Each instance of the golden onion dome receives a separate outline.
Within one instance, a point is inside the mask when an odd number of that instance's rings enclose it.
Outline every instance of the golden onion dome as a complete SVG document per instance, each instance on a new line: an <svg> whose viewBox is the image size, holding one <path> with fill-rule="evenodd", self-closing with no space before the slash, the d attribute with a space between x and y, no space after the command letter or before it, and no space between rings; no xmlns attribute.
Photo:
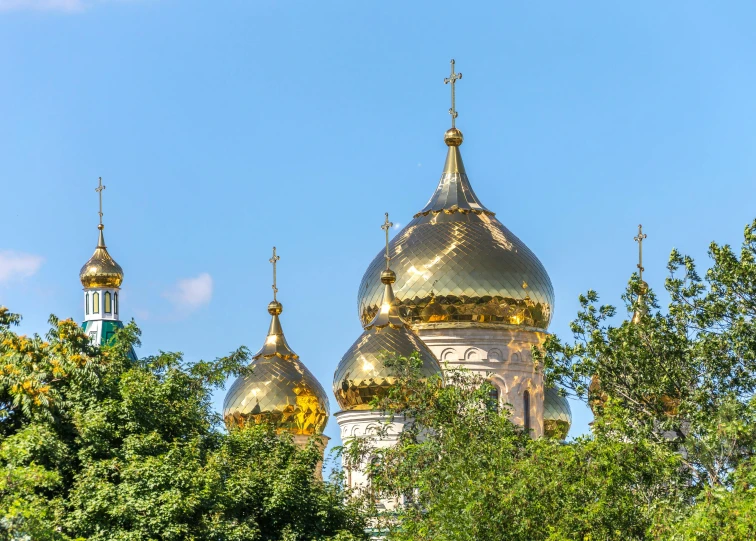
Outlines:
<svg viewBox="0 0 756 541"><path fill-rule="evenodd" d="M287 344L279 319L283 306L276 300L267 307L272 317L269 331L263 347L252 357L251 374L238 377L229 390L224 401L223 412L225 424L229 429L249 423L272 422L278 430L296 435L315 436L322 434L329 416L329 402L325 391L319 382Z"/></svg>
<svg viewBox="0 0 756 541"><path fill-rule="evenodd" d="M395 290L402 313L415 328L431 324L498 324L547 329L553 313L554 291L548 274L534 253L501 223L480 201L472 189L463 164L459 148L463 139L460 131L454 128L445 133L445 141L448 147L446 162L438 187L426 206L390 242L390 256L398 277ZM359 318L365 324L378 312L382 292L378 280L384 259L383 253L378 253L363 276L358 295Z"/></svg>
<svg viewBox="0 0 756 541"><path fill-rule="evenodd" d="M567 398L561 395L558 389L554 387L546 387L544 393L544 434L548 437L564 440L568 434L572 421L571 409Z"/></svg>
<svg viewBox="0 0 756 541"><path fill-rule="evenodd" d="M110 255L105 244L102 224L99 225L99 237L98 244L92 256L86 264L80 269L80 280L84 288L119 288L122 284L124 275L122 269Z"/></svg>
<svg viewBox="0 0 756 541"><path fill-rule="evenodd" d="M434 354L412 330L399 313L399 304L394 297L392 285L396 279L395 273L389 269L385 269L381 272L380 280L383 284L383 297L380 303L380 308L360 336L343 356L334 374L333 391L342 410L362 410L371 409L370 403L375 398L383 395L398 381L395 372L383 363L387 357L395 355L406 357L417 351L421 362L420 375L424 378L435 376L444 377L441 368Z"/></svg>

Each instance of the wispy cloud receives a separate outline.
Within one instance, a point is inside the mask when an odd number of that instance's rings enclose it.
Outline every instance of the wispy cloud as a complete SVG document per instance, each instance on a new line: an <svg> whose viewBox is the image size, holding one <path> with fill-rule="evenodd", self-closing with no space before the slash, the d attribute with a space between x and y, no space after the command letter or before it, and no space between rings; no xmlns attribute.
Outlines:
<svg viewBox="0 0 756 541"><path fill-rule="evenodd" d="M43 257L36 255L11 251L0 251L0 284L10 281L14 279L28 277L34 275L39 269L43 262Z"/></svg>
<svg viewBox="0 0 756 541"><path fill-rule="evenodd" d="M97 4L121 2L126 2L132 0L0 0L0 12L7 11L50 11L67 12L71 13L76 12L81 12Z"/></svg>
<svg viewBox="0 0 756 541"><path fill-rule="evenodd" d="M211 275L207 273L202 273L197 276L192 278L181 279L169 290L162 294L166 298L178 309L189 311L195 310L207 304L211 301L213 290L213 281Z"/></svg>
<svg viewBox="0 0 756 541"><path fill-rule="evenodd" d="M402 227L402 224L398 222L395 222L393 225L393 229L398 230Z"/></svg>
<svg viewBox="0 0 756 541"><path fill-rule="evenodd" d="M0 11L26 10L41 11L60 11L73 12L83 10L86 6L85 0L0 0Z"/></svg>

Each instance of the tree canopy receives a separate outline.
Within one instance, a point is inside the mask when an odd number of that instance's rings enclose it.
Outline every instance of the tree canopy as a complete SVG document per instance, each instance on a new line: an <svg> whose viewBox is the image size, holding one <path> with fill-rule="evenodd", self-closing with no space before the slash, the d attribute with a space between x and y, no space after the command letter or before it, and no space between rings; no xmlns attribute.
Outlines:
<svg viewBox="0 0 756 541"><path fill-rule="evenodd" d="M245 372L249 354L244 347L213 362L185 363L179 353L163 353L138 360L128 355L140 332L132 322L108 346L95 347L74 321L51 319L52 328L45 338L20 336L11 331L21 318L0 307L0 490L0 539L27 540L280 540L363 539L364 523L356 509L347 503L339 484L317 480L315 473L322 456L314 444L303 450L265 424L224 433L220 416L211 409L211 391L225 382L228 376Z"/></svg>

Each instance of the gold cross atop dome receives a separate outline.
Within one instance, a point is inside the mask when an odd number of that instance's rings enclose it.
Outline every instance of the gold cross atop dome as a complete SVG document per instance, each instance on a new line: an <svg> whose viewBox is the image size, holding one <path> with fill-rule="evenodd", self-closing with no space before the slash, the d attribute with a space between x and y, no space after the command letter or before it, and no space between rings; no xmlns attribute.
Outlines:
<svg viewBox="0 0 756 541"><path fill-rule="evenodd" d="M103 223L102 200L102 193L106 188L106 186L102 184L102 179L100 176L98 179L98 187L94 190L98 193L99 199L99 224L98 228L103 230L104 226Z"/></svg>
<svg viewBox="0 0 756 541"><path fill-rule="evenodd" d="M381 228L385 231L386 243L386 253L385 257L386 261L386 268L389 269L390 260L389 249L389 232L390 228L395 224L389 221L389 214L385 212L385 221Z"/></svg>
<svg viewBox="0 0 756 541"><path fill-rule="evenodd" d="M642 262L642 246L643 240L647 238L647 235L643 233L642 228L642 224L639 224L638 229L638 235L633 239L638 242L639 248L639 263L636 265L639 270L639 277L641 284L643 281L643 276L642 276L644 269Z"/></svg>
<svg viewBox="0 0 756 541"><path fill-rule="evenodd" d="M277 262L281 259L276 253L276 248L274 245L273 250L273 256L269 261L273 267L273 282L272 286L273 292L273 299L275 303L277 300L276 295L278 291L277 286L277 278L276 274Z"/></svg>
<svg viewBox="0 0 756 541"><path fill-rule="evenodd" d="M451 108L449 109L449 113L452 119L452 128L455 128L455 120L458 115L455 104L455 89L456 81L462 79L462 73L455 73L455 60L451 59L450 63L451 67L450 77L444 79L444 83L447 84L451 83Z"/></svg>

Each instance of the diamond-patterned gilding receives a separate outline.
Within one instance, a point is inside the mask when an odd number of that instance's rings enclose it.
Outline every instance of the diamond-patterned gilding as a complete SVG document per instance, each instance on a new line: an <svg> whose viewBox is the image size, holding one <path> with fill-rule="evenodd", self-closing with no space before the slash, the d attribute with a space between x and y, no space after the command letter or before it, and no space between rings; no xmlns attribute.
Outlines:
<svg viewBox="0 0 756 541"><path fill-rule="evenodd" d="M323 388L311 372L297 359L286 360L276 356L269 358L259 357L251 363L252 375L238 377L227 394L224 404L224 420L228 426L239 426L247 422L259 423L265 421L274 423L278 429L301 435L321 435L325 427L329 416L328 399Z"/></svg>
<svg viewBox="0 0 756 541"><path fill-rule="evenodd" d="M408 356L417 350L422 361L421 375L426 378L435 375L442 375L442 370L435 356L419 337L412 331L406 328L393 328L388 326L381 329L372 328L363 332L342 358L334 374L333 392L342 410L359 410L370 409L370 403L374 397L380 396L397 381L391 369L385 366L384 359L390 355Z"/></svg>
<svg viewBox="0 0 756 541"><path fill-rule="evenodd" d="M471 187L457 146L450 146L441 179L427 206L391 241L389 252L393 268L398 278L393 290L401 306L403 315L415 326L427 323L448 322L498 323L547 329L552 316L554 301L553 287L544 267L530 249L504 226L478 199ZM361 282L358 297L359 316L364 325L372 319L380 306L382 292L378 278L385 258L382 250L370 264Z"/></svg>
<svg viewBox="0 0 756 541"><path fill-rule="evenodd" d="M544 392L544 432L546 436L556 438L560 440L565 439L569 431L572 421L571 410L568 399L560 395L558 389L554 387L547 387Z"/></svg>
<svg viewBox="0 0 756 541"><path fill-rule="evenodd" d="M288 346L278 316L282 308L278 303L268 310L272 315L270 327L264 346L254 357L251 364L252 374L238 377L229 390L224 401L223 414L226 427L239 426L249 422L272 422L280 431L287 431L293 434L310 436L322 434L329 416L329 401L321 384Z"/></svg>
<svg viewBox="0 0 756 541"><path fill-rule="evenodd" d="M526 245L491 215L483 213L442 212L437 214L421 215L411 221L390 243L391 265L397 276L394 292L405 316L413 325L436 322L467 322L500 323L547 329L552 316L554 301L553 286L542 264ZM383 294L379 279L384 262L383 251L374 258L366 272L359 287L358 306L360 318L364 325L376 315Z"/></svg>
<svg viewBox="0 0 756 541"><path fill-rule="evenodd" d="M100 230L98 244L93 255L80 270L80 280L84 288L116 288L120 287L123 281L124 275L123 271L119 264L111 257L106 247L102 230Z"/></svg>

